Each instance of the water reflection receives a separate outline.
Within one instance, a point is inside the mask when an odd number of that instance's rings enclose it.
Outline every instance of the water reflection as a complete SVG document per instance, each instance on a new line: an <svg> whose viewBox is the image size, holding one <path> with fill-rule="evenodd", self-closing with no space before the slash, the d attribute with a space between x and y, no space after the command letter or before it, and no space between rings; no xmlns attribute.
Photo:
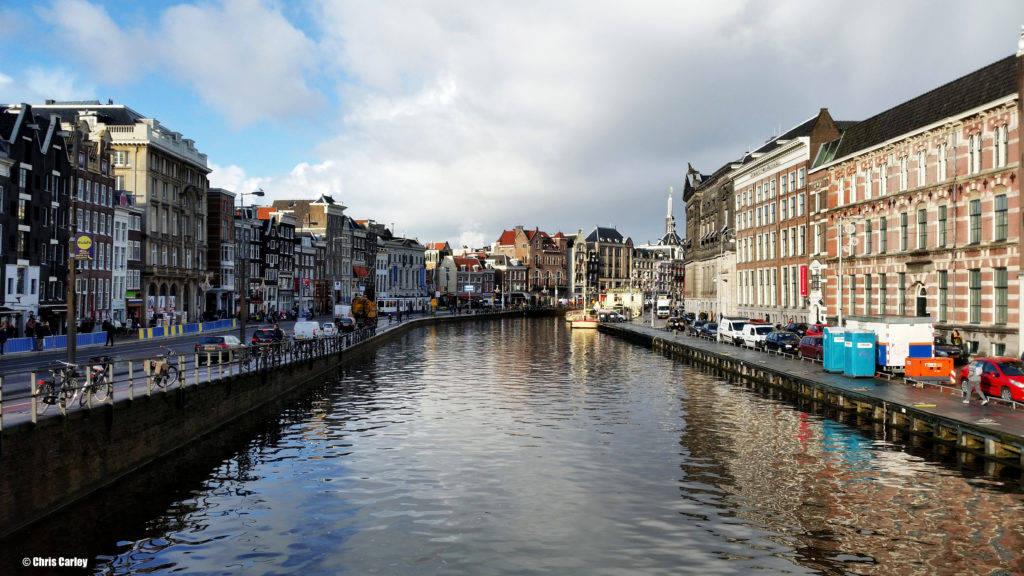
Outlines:
<svg viewBox="0 0 1024 576"><path fill-rule="evenodd" d="M392 341L368 363L354 367L300 399L267 412L150 471L19 536L26 547L67 532L67 526L90 526L89 537L70 545L92 558L94 568L115 573L166 572L461 574L555 573L572 574L788 573L793 574L941 574L1019 572L1024 507L1019 489L992 479L970 479L903 451L900 447L728 383L714 375L595 332L573 331L557 320L520 320L429 328Z"/></svg>

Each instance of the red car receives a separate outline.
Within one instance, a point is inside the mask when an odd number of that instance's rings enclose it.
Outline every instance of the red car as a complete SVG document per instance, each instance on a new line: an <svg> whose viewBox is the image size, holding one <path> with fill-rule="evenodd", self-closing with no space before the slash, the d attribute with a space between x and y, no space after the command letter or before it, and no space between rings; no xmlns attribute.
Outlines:
<svg viewBox="0 0 1024 576"><path fill-rule="evenodd" d="M819 334L807 334L801 338L798 349L799 355L802 357L810 358L818 360L822 360L823 356L823 336Z"/></svg>
<svg viewBox="0 0 1024 576"><path fill-rule="evenodd" d="M983 369L981 377L981 388L986 395L997 396L1006 401L1024 402L1024 362L1016 358L1010 357L987 357L975 359L961 369L959 376L959 382L966 395L971 386L967 382L968 369L976 363L981 364Z"/></svg>

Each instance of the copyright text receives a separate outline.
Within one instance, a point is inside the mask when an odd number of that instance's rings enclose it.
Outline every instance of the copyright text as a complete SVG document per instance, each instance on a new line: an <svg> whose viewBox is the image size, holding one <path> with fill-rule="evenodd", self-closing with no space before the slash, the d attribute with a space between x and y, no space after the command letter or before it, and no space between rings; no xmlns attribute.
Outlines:
<svg viewBox="0 0 1024 576"><path fill-rule="evenodd" d="M88 558L66 557L24 557L21 564L25 567L63 567L84 568L88 567Z"/></svg>

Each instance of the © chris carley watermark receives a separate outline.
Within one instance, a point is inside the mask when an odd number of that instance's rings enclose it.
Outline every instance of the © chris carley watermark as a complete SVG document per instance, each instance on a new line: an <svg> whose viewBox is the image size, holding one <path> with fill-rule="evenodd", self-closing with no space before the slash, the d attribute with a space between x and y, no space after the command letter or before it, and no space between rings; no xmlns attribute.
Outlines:
<svg viewBox="0 0 1024 576"><path fill-rule="evenodd" d="M22 561L23 567L61 567L88 568L88 559L75 557L23 557Z"/></svg>

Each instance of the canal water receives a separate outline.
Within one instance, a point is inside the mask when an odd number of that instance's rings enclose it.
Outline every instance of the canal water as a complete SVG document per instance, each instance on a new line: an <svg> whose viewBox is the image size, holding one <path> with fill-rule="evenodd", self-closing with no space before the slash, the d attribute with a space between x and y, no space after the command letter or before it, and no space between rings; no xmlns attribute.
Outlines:
<svg viewBox="0 0 1024 576"><path fill-rule="evenodd" d="M568 329L564 322L549 318L476 322L411 330L304 396L262 411L4 542L0 571L13 574L24 558L83 557L97 573L264 574L575 574L598 575L679 574L1021 574L1024 545L1024 500L1019 482L969 473L904 450L902 446L810 413L604 334Z"/></svg>

